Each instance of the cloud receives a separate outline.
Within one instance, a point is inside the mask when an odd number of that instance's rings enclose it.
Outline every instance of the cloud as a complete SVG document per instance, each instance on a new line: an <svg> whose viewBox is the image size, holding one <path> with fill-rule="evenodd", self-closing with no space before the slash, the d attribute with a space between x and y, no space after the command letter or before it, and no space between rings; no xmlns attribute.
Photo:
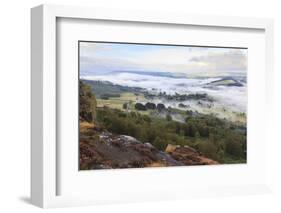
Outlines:
<svg viewBox="0 0 281 213"><path fill-rule="evenodd" d="M199 64L203 64L213 70L222 71L246 71L247 67L247 56L244 51L238 50L227 50L229 51L218 53L214 53L206 55L194 57L190 59L190 62L198 63Z"/></svg>
<svg viewBox="0 0 281 213"><path fill-rule="evenodd" d="M81 73L94 74L101 72L108 72L132 70L139 71L175 72L177 73L196 74L200 75L208 73L208 74L222 72L226 73L239 71L240 72L245 72L247 68L247 50L223 48L192 47L182 46L149 45L120 44L105 43L80 43L80 66Z"/></svg>

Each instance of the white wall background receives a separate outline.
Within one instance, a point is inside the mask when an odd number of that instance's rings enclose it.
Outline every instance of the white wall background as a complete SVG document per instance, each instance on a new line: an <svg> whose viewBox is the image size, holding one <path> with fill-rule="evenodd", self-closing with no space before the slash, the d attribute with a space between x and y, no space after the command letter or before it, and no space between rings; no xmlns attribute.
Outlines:
<svg viewBox="0 0 281 213"><path fill-rule="evenodd" d="M1 96L0 113L0 140L1 144L0 151L0 212L36 212L41 210L29 204L30 152L30 40L30 8L43 3L68 4L72 5L105 7L129 9L150 10L166 12L182 12L194 14L207 14L256 17L267 17L275 19L275 95L275 132L273 144L274 149L273 162L275 186L274 194L270 195L196 199L181 201L129 204L62 209L48 210L54 212L74 212L78 211L89 212L161 212L236 212L280 212L281 208L280 202L281 198L281 168L279 162L281 162L281 145L280 132L281 108L281 63L279 59L281 55L281 3L277 0L206 0L171 0L167 1L161 0L143 0L139 1L127 0L82 0L78 1L70 0L43 1L35 0L10 0L1 2L0 13L1 32L0 61L0 92Z"/></svg>

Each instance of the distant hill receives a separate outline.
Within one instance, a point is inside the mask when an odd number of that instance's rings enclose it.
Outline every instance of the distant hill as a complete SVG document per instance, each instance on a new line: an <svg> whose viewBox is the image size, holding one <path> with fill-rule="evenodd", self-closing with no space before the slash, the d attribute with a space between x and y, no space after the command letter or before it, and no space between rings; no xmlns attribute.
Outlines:
<svg viewBox="0 0 281 213"><path fill-rule="evenodd" d="M119 71L115 71L111 73L114 74L119 73L123 73L136 74L141 75L156 76L161 77L178 78L184 78L187 76L183 73L174 73L170 72L154 71L139 71L131 70L127 70L125 71L121 70Z"/></svg>
<svg viewBox="0 0 281 213"><path fill-rule="evenodd" d="M227 77L223 78L219 80L213 81L209 83L208 84L208 85L219 86L234 86L239 87L243 86L243 84L237 80L231 77Z"/></svg>
<svg viewBox="0 0 281 213"><path fill-rule="evenodd" d="M91 86L93 92L97 98L100 98L101 96L110 94L113 95L120 95L121 93L128 92L132 92L137 93L142 91L142 89L137 87L133 87L123 86L110 83L112 82L104 81L85 80L82 79L82 83L83 82Z"/></svg>

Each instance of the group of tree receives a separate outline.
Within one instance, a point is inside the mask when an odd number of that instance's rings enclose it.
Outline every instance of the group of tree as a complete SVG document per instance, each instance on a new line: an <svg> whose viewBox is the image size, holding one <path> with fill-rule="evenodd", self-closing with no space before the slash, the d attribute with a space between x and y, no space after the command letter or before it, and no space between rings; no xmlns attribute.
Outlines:
<svg viewBox="0 0 281 213"><path fill-rule="evenodd" d="M154 119L147 115L143 115L137 112L133 112L127 113L120 110L105 107L97 109L97 120L104 128L113 133L118 134L130 135L143 142L149 142L159 149L164 151L168 144L182 145L188 145L198 150L208 157L209 157L222 163L232 162L236 160L241 161L245 161L246 157L246 136L244 132L237 131L237 127L233 128L232 124L224 122L224 121L213 116L205 115L191 117L184 123L173 121L169 114L167 114L166 119Z"/></svg>
<svg viewBox="0 0 281 213"><path fill-rule="evenodd" d="M157 105L153 103L149 102L145 103L147 104L137 103L135 105L135 109L141 111L152 110L156 110L156 108L159 112L165 110L166 108L164 104L160 103L157 104ZM124 104L123 107L124 109Z"/></svg>
<svg viewBox="0 0 281 213"><path fill-rule="evenodd" d="M165 92L161 92L157 94L152 94L148 92L145 92L144 94L146 98L151 99L155 98L159 98L171 101L179 101L196 100L200 100L204 101L213 102L213 99L206 93L202 93L186 94L182 94L176 93L172 94L168 94Z"/></svg>
<svg viewBox="0 0 281 213"><path fill-rule="evenodd" d="M116 98L120 97L120 94L110 93L105 93L100 95L100 99L108 100L110 98Z"/></svg>

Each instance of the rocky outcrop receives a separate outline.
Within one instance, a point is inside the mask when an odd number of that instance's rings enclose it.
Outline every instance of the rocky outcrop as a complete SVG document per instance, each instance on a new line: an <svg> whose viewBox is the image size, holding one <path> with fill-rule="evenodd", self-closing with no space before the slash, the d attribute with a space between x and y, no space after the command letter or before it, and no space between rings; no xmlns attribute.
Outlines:
<svg viewBox="0 0 281 213"><path fill-rule="evenodd" d="M103 130L99 129L95 126L84 125L80 132L80 169L101 169L124 168L160 167L171 166L200 165L218 164L214 161L205 157L196 151L189 147L182 147L170 145L168 146L166 151L164 152L157 149L150 143L143 143L130 136L122 135L115 135Z"/></svg>
<svg viewBox="0 0 281 213"><path fill-rule="evenodd" d="M188 146L184 146L184 147L168 145L166 152L170 154L172 158L184 164L185 165L213 165L218 164L218 162L213 160L206 157L196 150Z"/></svg>

